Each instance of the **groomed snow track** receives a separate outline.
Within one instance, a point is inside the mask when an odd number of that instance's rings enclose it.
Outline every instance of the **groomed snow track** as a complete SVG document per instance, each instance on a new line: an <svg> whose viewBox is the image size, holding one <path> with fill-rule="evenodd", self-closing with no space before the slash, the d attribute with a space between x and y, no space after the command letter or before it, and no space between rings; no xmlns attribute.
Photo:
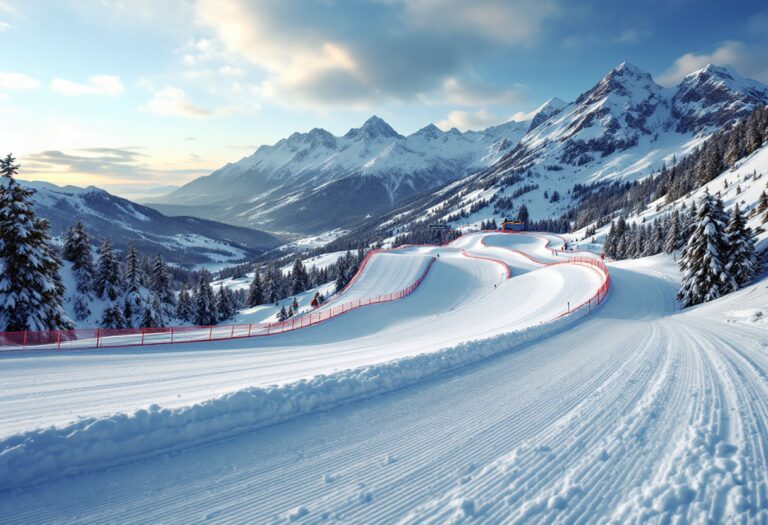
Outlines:
<svg viewBox="0 0 768 525"><path fill-rule="evenodd" d="M731 309L767 308L763 283L721 301L680 315L675 308L673 274L663 258L612 264L613 290L604 305L582 323L567 315L548 325L539 322L556 316L604 282L591 263L557 265L545 237L534 241L517 235L467 236L450 248L412 247L408 251L439 258L420 287L405 300L357 310L330 322L273 338L246 339L205 345L180 345L171 351L136 349L1 357L0 420L5 437L0 445L0 519L3 523L46 522L282 522L411 523L764 522L768 516L766 481L768 390L765 328L722 322ZM500 264L465 257L460 250L504 261L514 272L509 280ZM518 252L530 255L546 265L536 264Z"/></svg>

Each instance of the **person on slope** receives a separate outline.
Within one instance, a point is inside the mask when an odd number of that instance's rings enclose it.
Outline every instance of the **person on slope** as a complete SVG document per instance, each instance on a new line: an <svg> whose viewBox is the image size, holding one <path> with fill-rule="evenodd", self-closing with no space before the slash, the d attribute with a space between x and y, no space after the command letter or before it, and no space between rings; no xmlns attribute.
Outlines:
<svg viewBox="0 0 768 525"><path fill-rule="evenodd" d="M319 292L316 292L311 302L311 306L313 309L318 308L319 304Z"/></svg>

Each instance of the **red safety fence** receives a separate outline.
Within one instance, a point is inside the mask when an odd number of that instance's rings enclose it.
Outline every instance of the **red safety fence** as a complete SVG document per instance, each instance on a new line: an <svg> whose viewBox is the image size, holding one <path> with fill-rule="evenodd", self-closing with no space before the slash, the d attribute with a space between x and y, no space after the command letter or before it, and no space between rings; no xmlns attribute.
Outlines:
<svg viewBox="0 0 768 525"><path fill-rule="evenodd" d="M333 306L327 302L317 311L293 317L283 322L204 326L178 326L158 328L143 328L111 329L105 328L41 331L0 332L0 351L50 350L54 351L168 344L226 340L249 337L276 335L311 326L362 307L399 300L413 293L422 283L437 259L431 256L426 267L417 280L406 288L392 293L357 299ZM359 275L365 264L365 260L353 280Z"/></svg>

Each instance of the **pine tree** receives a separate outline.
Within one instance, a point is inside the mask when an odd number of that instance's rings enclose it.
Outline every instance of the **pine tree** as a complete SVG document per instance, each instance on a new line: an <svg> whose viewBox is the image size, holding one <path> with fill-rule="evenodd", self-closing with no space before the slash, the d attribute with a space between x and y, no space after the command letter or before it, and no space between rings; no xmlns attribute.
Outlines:
<svg viewBox="0 0 768 525"><path fill-rule="evenodd" d="M78 321L83 321L91 315L91 311L89 307L89 303L88 298L78 293L73 302L73 309L75 316Z"/></svg>
<svg viewBox="0 0 768 525"><path fill-rule="evenodd" d="M254 271L254 276L250 285L246 302L247 307L254 307L265 303L264 290L261 277L257 267Z"/></svg>
<svg viewBox="0 0 768 525"><path fill-rule="evenodd" d="M715 299L731 291L735 285L726 268L728 252L727 234L725 232L725 225L718 219L719 211L716 199L706 192L700 201L694 226L687 243L683 249L679 263L683 276L681 287L677 295L683 307L690 306Z"/></svg>
<svg viewBox="0 0 768 525"><path fill-rule="evenodd" d="M161 254L158 253L153 260L152 264L151 281L151 287L164 309L167 310L175 304L175 299L173 291L173 280L170 271Z"/></svg>
<svg viewBox="0 0 768 525"><path fill-rule="evenodd" d="M94 270L94 265L89 238L81 222L78 222L75 226L68 228L65 234L62 252L62 258L72 263L72 269L75 276L77 289L82 293L87 293L93 288Z"/></svg>
<svg viewBox="0 0 768 525"><path fill-rule="evenodd" d="M278 321L281 322L285 321L288 317L287 313L284 306L282 306L277 316Z"/></svg>
<svg viewBox="0 0 768 525"><path fill-rule="evenodd" d="M216 308L218 320L222 321L230 319L234 316L234 306L231 301L231 297L227 292L227 290L220 284L216 299Z"/></svg>
<svg viewBox="0 0 768 525"><path fill-rule="evenodd" d="M752 231L747 225L746 218L736 203L726 230L729 245L728 258L726 269L735 282L737 288L741 288L753 280L759 269L759 261L755 248L755 238Z"/></svg>
<svg viewBox="0 0 768 525"><path fill-rule="evenodd" d="M308 279L306 270L300 258L297 257L294 262L293 268L291 274L292 282L291 295L299 294L307 289Z"/></svg>
<svg viewBox="0 0 768 525"><path fill-rule="evenodd" d="M761 193L756 210L757 214L762 214L768 211L768 194L765 190Z"/></svg>
<svg viewBox="0 0 768 525"><path fill-rule="evenodd" d="M661 221L657 220L652 228L652 231L649 237L648 245L646 251L646 255L654 255L662 252L664 248L664 232L662 228Z"/></svg>
<svg viewBox="0 0 768 525"><path fill-rule="evenodd" d="M151 294L146 303L142 315L140 326L143 328L157 328L165 326L163 311L163 307L159 298L156 294Z"/></svg>
<svg viewBox="0 0 768 525"><path fill-rule="evenodd" d="M143 278L140 262L134 246L132 242L129 246L124 268L124 273L126 297L126 301L130 302L132 306L140 306L142 302L141 285Z"/></svg>
<svg viewBox="0 0 768 525"><path fill-rule="evenodd" d="M203 270L199 274L194 296L195 309L194 322L200 326L207 326L216 324L217 320L217 314L214 294L209 281L209 275L207 271Z"/></svg>
<svg viewBox="0 0 768 525"><path fill-rule="evenodd" d="M186 284L182 284L182 285L176 305L176 309L175 313L177 318L183 321L187 321L188 322L193 320L194 312L194 306Z"/></svg>
<svg viewBox="0 0 768 525"><path fill-rule="evenodd" d="M125 319L126 327L129 328L133 327L133 320L134 312L132 304L134 302L126 296L123 303L123 315Z"/></svg>
<svg viewBox="0 0 768 525"><path fill-rule="evenodd" d="M678 211L676 209L670 217L669 226L667 230L666 238L664 244L664 249L665 253L670 254L674 253L679 248L681 236L680 231L680 220Z"/></svg>
<svg viewBox="0 0 768 525"><path fill-rule="evenodd" d="M527 206L524 204L522 204L519 209L518 214L517 220L521 222L525 225L527 225L529 220L530 216Z"/></svg>
<svg viewBox="0 0 768 525"><path fill-rule="evenodd" d="M118 262L114 255L110 241L105 240L102 244L99 250L99 258L95 281L95 290L98 296L112 301L116 300L121 291L121 280Z"/></svg>
<svg viewBox="0 0 768 525"><path fill-rule="evenodd" d="M126 327L126 321L121 306L116 302L105 307L103 311L100 324L103 328L121 329Z"/></svg>
<svg viewBox="0 0 768 525"><path fill-rule="evenodd" d="M36 330L52 330L72 327L73 323L62 310L63 285L59 274L60 264L48 233L48 221L37 218L34 213L31 198L34 192L21 186L15 179L19 168L11 154L0 160L0 172L2 176L0 183L0 330L7 331Z"/></svg>

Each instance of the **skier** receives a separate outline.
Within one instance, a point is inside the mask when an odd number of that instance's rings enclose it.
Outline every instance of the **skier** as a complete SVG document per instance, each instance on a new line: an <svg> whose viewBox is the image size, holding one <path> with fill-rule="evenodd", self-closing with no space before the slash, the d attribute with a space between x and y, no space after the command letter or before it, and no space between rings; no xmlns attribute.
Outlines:
<svg viewBox="0 0 768 525"><path fill-rule="evenodd" d="M311 306L313 309L318 308L319 304L319 292L316 292L311 302Z"/></svg>

